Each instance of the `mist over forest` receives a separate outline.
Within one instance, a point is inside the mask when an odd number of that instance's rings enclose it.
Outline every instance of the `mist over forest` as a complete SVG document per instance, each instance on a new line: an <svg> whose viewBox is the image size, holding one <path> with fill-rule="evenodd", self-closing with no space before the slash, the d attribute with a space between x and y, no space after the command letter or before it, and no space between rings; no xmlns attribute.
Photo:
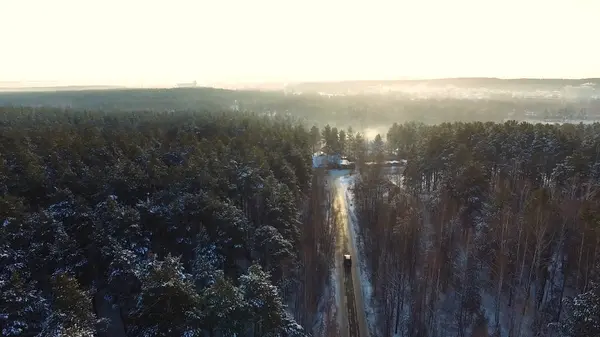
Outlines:
<svg viewBox="0 0 600 337"><path fill-rule="evenodd" d="M193 88L151 89L114 89L109 87L101 90L85 87L75 90L60 87L60 91L15 92L0 91L0 106L56 107L61 109L115 111L239 111L274 116L287 116L300 119L307 125L324 125L329 124L344 128L350 126L359 130L369 129L384 130L391 124L411 121L429 124L460 121L502 122L509 119L537 122L590 122L600 118L600 79L517 79L509 80L489 78L461 78L455 79L384 81L307 82L303 83L232 86L235 90L203 87Z"/></svg>
<svg viewBox="0 0 600 337"><path fill-rule="evenodd" d="M462 78L430 80L322 82L250 85L223 88L191 87L153 89L100 87L24 88L0 91L0 336L163 337L338 337L538 337L579 337L600 335L600 80Z"/></svg>

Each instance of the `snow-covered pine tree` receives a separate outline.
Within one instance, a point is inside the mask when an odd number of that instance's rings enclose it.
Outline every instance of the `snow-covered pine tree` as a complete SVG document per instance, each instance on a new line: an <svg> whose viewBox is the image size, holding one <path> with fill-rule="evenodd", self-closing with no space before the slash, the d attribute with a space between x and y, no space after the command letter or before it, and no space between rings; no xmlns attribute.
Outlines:
<svg viewBox="0 0 600 337"><path fill-rule="evenodd" d="M572 300L568 300L566 304L566 318L559 324L561 335L565 337L596 337L600 336L600 284L596 283L592 283L589 290L576 296Z"/></svg>
<svg viewBox="0 0 600 337"><path fill-rule="evenodd" d="M254 324L254 336L275 337L298 337L306 335L303 330L288 314L278 290L269 280L269 273L263 271L259 265L252 265L248 270L248 274L240 276L240 289L243 293L244 299L247 304L248 319Z"/></svg>
<svg viewBox="0 0 600 337"><path fill-rule="evenodd" d="M137 299L137 307L130 312L131 323L128 327L129 336L184 336L201 336L201 326L202 318L200 306L200 297L196 292L194 283L190 275L186 274L179 259L169 255L163 260L151 260L146 269L141 275L142 287Z"/></svg>
<svg viewBox="0 0 600 337"><path fill-rule="evenodd" d="M79 337L91 337L95 336L96 330L96 326L98 322L92 308L91 297L88 291L83 290L75 278L63 272L59 272L53 277L52 282L53 297L51 303L51 313L46 320L42 331L39 336L44 337L68 336Z"/></svg>

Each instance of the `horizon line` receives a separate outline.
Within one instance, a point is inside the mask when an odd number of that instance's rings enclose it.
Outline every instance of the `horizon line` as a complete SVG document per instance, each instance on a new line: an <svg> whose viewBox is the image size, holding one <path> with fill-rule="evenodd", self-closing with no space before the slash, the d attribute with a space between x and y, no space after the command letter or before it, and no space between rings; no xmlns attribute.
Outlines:
<svg viewBox="0 0 600 337"><path fill-rule="evenodd" d="M295 80L291 81L281 80L264 80L228 81L212 81L200 82L194 81L189 83L196 83L196 88L208 87L212 87L216 85L226 85L230 86L241 85L279 84L283 85L304 84L331 83L366 82L403 82L459 80L497 80L501 81L522 80L564 80L569 81L600 80L600 77L487 77L483 76L479 77L466 76L464 77L399 77L395 79L342 79L338 80L334 79L320 80ZM142 89L165 88L176 88L183 82L174 83L167 85L146 84L134 85L112 84L93 83L87 84L59 84L58 81L0 81L0 89L14 89L18 90L29 89L68 88L79 88L94 87L112 89Z"/></svg>

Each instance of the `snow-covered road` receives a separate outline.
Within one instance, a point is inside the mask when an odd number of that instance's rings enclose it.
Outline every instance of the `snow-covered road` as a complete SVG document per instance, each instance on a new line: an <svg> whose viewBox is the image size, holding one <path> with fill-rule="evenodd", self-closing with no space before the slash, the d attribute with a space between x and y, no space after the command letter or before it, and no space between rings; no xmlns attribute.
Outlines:
<svg viewBox="0 0 600 337"><path fill-rule="evenodd" d="M334 186L334 209L337 215L338 233L336 243L336 253L335 264L337 280L337 295L339 311L338 320L341 332L341 336L348 336L348 332L349 320L355 320L358 326L358 331L361 337L365 337L369 336L369 331L365 311L365 303L363 299L365 290L370 290L370 286L364 284L365 278L361 267L364 262L357 248L355 230L353 222L354 217L351 211L353 208L348 206L349 200L349 185L353 177L349 176L347 171L331 172ZM348 317L346 298L345 293L343 259L343 254L350 254L353 260L351 271L354 297L356 309L356 317L352 318Z"/></svg>
<svg viewBox="0 0 600 337"><path fill-rule="evenodd" d="M338 177L331 175L328 180L328 184L333 190L333 205L334 215L336 218L335 222L337 229L335 255L335 269L333 273L334 279L335 277L334 284L336 289L335 293L337 310L337 321L341 337L349 337L349 326L346 295L345 282L344 278L343 255L347 253L346 249L346 245L348 238L347 232L339 221L341 212L338 197L337 183Z"/></svg>

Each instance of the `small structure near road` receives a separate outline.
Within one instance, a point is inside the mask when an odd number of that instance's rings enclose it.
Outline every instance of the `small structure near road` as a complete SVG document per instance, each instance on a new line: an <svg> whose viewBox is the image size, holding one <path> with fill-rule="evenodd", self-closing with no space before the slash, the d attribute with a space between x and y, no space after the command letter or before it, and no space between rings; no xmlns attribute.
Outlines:
<svg viewBox="0 0 600 337"><path fill-rule="evenodd" d="M320 151L313 154L313 168L339 169L350 169L354 168L354 163L350 161L345 157L343 157L339 154L327 154L322 151Z"/></svg>
<svg viewBox="0 0 600 337"><path fill-rule="evenodd" d="M327 168L339 166L342 160L340 155L338 154L326 154L322 151L313 154L313 168L317 168L322 167Z"/></svg>

